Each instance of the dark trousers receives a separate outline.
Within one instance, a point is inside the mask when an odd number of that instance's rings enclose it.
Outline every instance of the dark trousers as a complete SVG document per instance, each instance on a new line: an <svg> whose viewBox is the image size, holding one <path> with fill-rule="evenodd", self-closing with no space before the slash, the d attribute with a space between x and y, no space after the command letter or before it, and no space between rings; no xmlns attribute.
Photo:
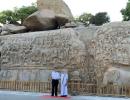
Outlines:
<svg viewBox="0 0 130 100"><path fill-rule="evenodd" d="M54 93L56 97L57 96L57 92L58 88L59 80L52 79L52 91L51 96L54 96Z"/></svg>

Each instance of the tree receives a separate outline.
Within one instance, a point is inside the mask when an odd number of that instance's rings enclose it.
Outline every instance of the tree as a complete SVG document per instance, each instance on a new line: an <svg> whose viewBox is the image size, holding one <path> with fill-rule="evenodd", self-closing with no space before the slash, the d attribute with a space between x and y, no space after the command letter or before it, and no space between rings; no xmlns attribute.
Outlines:
<svg viewBox="0 0 130 100"><path fill-rule="evenodd" d="M89 24L89 22L91 18L93 15L89 13L85 13L81 15L77 18L76 17L76 21L77 21L84 23L87 27Z"/></svg>
<svg viewBox="0 0 130 100"><path fill-rule="evenodd" d="M17 23L17 21L21 21L22 24L24 20L24 19L30 15L31 14L35 12L36 10L37 12L37 8L35 4L33 4L30 6L25 7L27 6L23 6L20 8L15 7L13 11L9 10L4 11L0 12L0 23L4 24L8 21L10 23Z"/></svg>
<svg viewBox="0 0 130 100"><path fill-rule="evenodd" d="M13 16L14 12L13 14L13 11L9 10L4 11L0 12L0 23L1 23L5 24L7 20L8 21L13 21L14 20L12 16Z"/></svg>
<svg viewBox="0 0 130 100"><path fill-rule="evenodd" d="M76 17L76 21L78 21L84 23L87 27L89 24L100 25L101 25L105 23L109 22L110 19L106 12L100 12L95 15L93 15L89 13L85 13L81 15L77 18Z"/></svg>
<svg viewBox="0 0 130 100"><path fill-rule="evenodd" d="M126 8L121 10L121 14L123 15L123 20L126 21L130 20L130 0L128 0L126 7Z"/></svg>
<svg viewBox="0 0 130 100"><path fill-rule="evenodd" d="M108 22L110 21L110 19L106 12L100 12L98 13L94 16L91 17L90 22L92 24L98 25L98 26Z"/></svg>
<svg viewBox="0 0 130 100"><path fill-rule="evenodd" d="M25 6L24 6L20 8L15 8L14 12L16 16L15 16L17 20L21 21L22 24L24 20L24 19L28 17L30 15L38 10L36 6L33 4L32 5L27 7Z"/></svg>

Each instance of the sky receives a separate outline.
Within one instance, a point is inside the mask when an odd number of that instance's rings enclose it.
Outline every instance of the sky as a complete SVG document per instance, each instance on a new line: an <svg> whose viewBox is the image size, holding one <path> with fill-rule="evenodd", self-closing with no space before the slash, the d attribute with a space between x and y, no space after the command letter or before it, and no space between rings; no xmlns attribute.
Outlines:
<svg viewBox="0 0 130 100"><path fill-rule="evenodd" d="M94 15L99 12L107 12L110 17L110 18L112 22L115 21L120 21L122 20L122 16L120 12L121 9L126 7L126 4L128 0L64 0L67 4L71 10L72 13L74 17L76 17L84 13L85 12L90 13ZM25 6L31 5L32 2L36 2L36 0L0 0L1 1L0 4L0 11L10 9L12 10L14 7L20 7L24 5Z"/></svg>

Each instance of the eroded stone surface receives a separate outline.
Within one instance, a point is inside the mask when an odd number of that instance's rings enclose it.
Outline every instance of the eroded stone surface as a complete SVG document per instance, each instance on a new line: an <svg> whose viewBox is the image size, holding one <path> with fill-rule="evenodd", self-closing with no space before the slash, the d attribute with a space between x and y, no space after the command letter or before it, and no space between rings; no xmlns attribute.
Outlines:
<svg viewBox="0 0 130 100"><path fill-rule="evenodd" d="M121 85L130 86L130 68L121 68L112 67L108 68L108 69L105 73L103 79L103 84L106 85L111 83L112 84L117 85Z"/></svg>
<svg viewBox="0 0 130 100"><path fill-rule="evenodd" d="M97 76L102 79L104 75L104 74L109 68L113 67L118 68L122 68L122 70L128 68L127 71L130 71L129 67L130 65L130 32L130 22L112 22L114 23L109 23L104 25L100 28L98 29L96 33L97 35L94 40L93 39L90 45L90 49L93 49L93 51L94 52L90 53L94 55L94 59L96 63L95 64L95 69L97 73ZM100 82L102 82L101 80Z"/></svg>
<svg viewBox="0 0 130 100"><path fill-rule="evenodd" d="M7 79L13 80L17 79L18 80L38 80L47 81L50 72L53 66L57 66L61 68L66 68L70 70L69 76L71 77L75 71L79 73L79 77L81 78L81 81L95 83L98 78L98 83L102 83L105 76L105 73L109 73L109 69L114 68L119 72L120 71L126 74L120 74L121 79L116 83L120 84L122 80L127 79L127 75L124 71L130 72L130 46L129 48L130 42L129 38L130 34L130 22L115 22L113 23L106 24L100 27L92 26L86 28L82 27L64 29L49 31L40 32L36 32L21 34L5 36L1 36L0 38L1 66L0 79L5 80L9 80ZM116 71L112 78L112 79L116 79ZM129 81L124 81L126 85ZM15 73L17 77L12 74ZM12 71L11 73L8 71ZM108 74L108 76L110 75L112 74Z"/></svg>
<svg viewBox="0 0 130 100"><path fill-rule="evenodd" d="M20 26L12 24L4 24L6 25L2 26L0 35L1 34L2 35L6 35L13 34L26 32L27 28L24 26Z"/></svg>
<svg viewBox="0 0 130 100"><path fill-rule="evenodd" d="M29 66L27 65L36 66L46 66L46 64L51 65L57 64L66 65L72 65L77 63L77 64L81 63L80 60L84 54L85 53L80 51L86 48L85 47L83 43L78 38L78 36L76 36L75 31L72 29L66 29L64 30L48 31L45 32L29 33L26 34L5 36L0 37L1 45L1 50L2 60L1 62L2 66L7 65L5 66L11 67L11 65L21 66ZM77 62L74 62L75 61Z"/></svg>
<svg viewBox="0 0 130 100"><path fill-rule="evenodd" d="M45 76L48 75L41 71L43 70L42 69L48 70L46 69L53 69L54 66L57 66L61 68L74 68L81 67L85 66L83 64L85 60L85 56L86 54L85 50L85 46L83 42L79 40L79 38L76 33L73 29L63 29L59 30L50 31L38 32L34 32L30 33L20 34L6 36L2 36L0 37L0 41L1 65L1 69L2 69L1 73L1 79L6 79L29 80L38 80L39 78L44 79L43 76L47 78L45 79L46 81L48 77ZM15 72L16 74L16 76L15 77L11 74ZM10 69L10 71L8 70L6 69ZM15 69L16 71L13 70ZM3 76L4 74L4 77L2 77ZM9 79L8 77L9 75Z"/></svg>
<svg viewBox="0 0 130 100"><path fill-rule="evenodd" d="M70 19L74 19L73 18L72 14L69 8L63 0L37 0L37 5L39 9L40 10L44 9L48 9L53 11L57 14L61 14L66 16Z"/></svg>
<svg viewBox="0 0 130 100"><path fill-rule="evenodd" d="M44 9L45 10L40 10L34 13L29 16L24 20L23 25L24 25L31 31L40 31L45 30L56 29L58 25L55 19L55 13L54 12L50 10Z"/></svg>

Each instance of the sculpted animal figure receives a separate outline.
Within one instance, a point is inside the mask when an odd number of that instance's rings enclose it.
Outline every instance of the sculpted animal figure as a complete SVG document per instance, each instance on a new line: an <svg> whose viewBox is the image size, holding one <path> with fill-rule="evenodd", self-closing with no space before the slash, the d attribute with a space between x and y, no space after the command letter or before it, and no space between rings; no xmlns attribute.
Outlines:
<svg viewBox="0 0 130 100"><path fill-rule="evenodd" d="M103 87L104 89L109 88L109 92L108 90L109 93L122 94L130 93L129 89L127 87L126 89L126 85L128 87L130 87L130 71L122 68L118 68L112 67L108 69L105 73L103 79Z"/></svg>
<svg viewBox="0 0 130 100"><path fill-rule="evenodd" d="M105 73L103 79L103 83L104 85L108 85L110 83L114 85L117 85L122 86L120 85L126 86L130 86L130 71L124 69L112 67L108 69Z"/></svg>

